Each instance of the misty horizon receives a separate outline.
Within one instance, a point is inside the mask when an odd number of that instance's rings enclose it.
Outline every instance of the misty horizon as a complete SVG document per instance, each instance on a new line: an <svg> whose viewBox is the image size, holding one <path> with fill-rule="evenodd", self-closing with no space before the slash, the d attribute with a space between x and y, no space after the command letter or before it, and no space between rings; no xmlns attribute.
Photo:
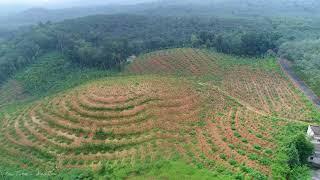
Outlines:
<svg viewBox="0 0 320 180"><path fill-rule="evenodd" d="M204 0L200 1L192 0L185 0L181 1L177 0L93 0L89 1L79 0L27 0L29 1L21 0L0 0L0 14L7 11L18 10L37 7L38 8L42 8L55 9L62 8L83 7L88 6L111 5L132 5L144 3L157 2L161 2L162 5L169 4L176 4L174 3L185 4L191 3L194 4L212 4L210 3L216 4L216 3L220 4L227 3L233 1L238 1L236 0ZM258 3L259 4L274 3L276 2L280 4L283 3L291 3L295 4L306 3L311 5L317 3L317 0L280 0L276 1L254 0L247 0L249 1L237 0L243 3L249 4L254 3L254 4ZM240 3L238 7L241 7Z"/></svg>
<svg viewBox="0 0 320 180"><path fill-rule="evenodd" d="M62 0L32 0L28 1L20 0L3 0L1 1L0 2L0 6L72 6L77 5L81 6L90 5L112 4L137 4L147 2L157 1L155 0L94 0L87 2L89 1L77 0L66 0L68 1Z"/></svg>
<svg viewBox="0 0 320 180"><path fill-rule="evenodd" d="M33 0L29 1L19 0L2 0L4 1L0 1L0 15L5 15L7 14L20 12L31 8L36 8L57 9L64 8L83 7L94 6L113 5L133 5L143 3L153 2L159 0L94 0L90 1L76 0L66 0L68 1L62 0Z"/></svg>

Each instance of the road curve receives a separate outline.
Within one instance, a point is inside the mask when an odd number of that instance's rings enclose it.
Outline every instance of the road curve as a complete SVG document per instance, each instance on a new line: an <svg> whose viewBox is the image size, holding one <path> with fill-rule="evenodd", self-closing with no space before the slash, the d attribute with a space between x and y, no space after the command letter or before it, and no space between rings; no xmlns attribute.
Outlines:
<svg viewBox="0 0 320 180"><path fill-rule="evenodd" d="M294 72L291 67L291 62L285 59L281 58L280 57L278 61L284 73L286 74L296 87L300 89L315 105L317 107L320 109L320 98L309 88L307 84L298 77Z"/></svg>

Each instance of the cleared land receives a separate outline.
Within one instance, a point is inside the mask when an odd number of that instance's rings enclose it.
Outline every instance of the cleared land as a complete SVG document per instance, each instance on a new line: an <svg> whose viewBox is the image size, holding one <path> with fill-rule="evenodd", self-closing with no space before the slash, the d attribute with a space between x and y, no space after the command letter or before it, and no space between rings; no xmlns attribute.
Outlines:
<svg viewBox="0 0 320 180"><path fill-rule="evenodd" d="M173 74L185 76L193 76L204 77L205 79L212 78L216 86L223 90L229 95L240 100L246 104L251 106L263 114L298 120L302 120L307 121L313 119L310 116L310 109L306 104L306 99L295 89L291 83L280 71L277 66L272 69L264 68L264 64L268 63L267 59L259 65L255 64L250 64L249 59L247 62L240 59L227 59L231 57L198 49L171 49L173 50L155 52L141 56L133 63L129 65L127 71L134 74L150 74L154 73L163 74ZM256 59L252 59L252 62L256 62Z"/></svg>
<svg viewBox="0 0 320 180"><path fill-rule="evenodd" d="M241 173L248 177L254 178L259 173L265 176L271 176L272 172L271 166L274 160L278 145L275 139L281 128L291 121L308 121L312 120L313 107L306 105L306 99L299 94L285 77L275 68L266 68L266 62L256 65L249 64L245 61L235 62L222 55L196 49L171 49L173 50L155 52L139 57L127 67L123 76L103 79L87 84L52 97L34 103L28 107L14 114L6 115L3 120L0 136L0 161L10 165L18 165L23 168L32 168L36 167L44 170L74 168L85 168L90 167L96 170L103 162L108 161L115 166L133 166L140 162L155 162L160 159L169 159L177 157L195 166L226 174L230 173L234 174Z"/></svg>
<svg viewBox="0 0 320 180"><path fill-rule="evenodd" d="M201 161L205 166L213 168L216 164L232 171L239 171L237 165L244 163L248 167L270 175L269 165L272 157L271 153L275 146L272 142L272 128L264 129L264 125L273 123L265 120L261 115L249 110L238 103L230 99L217 90L207 85L207 90L199 92L196 88L192 87L192 82L184 79L164 78L156 76L147 77L143 76L100 81L71 91L54 98L40 102L20 113L15 117L8 118L1 130L1 148L4 160L11 160L20 161L15 156L19 155L23 159L19 164L23 167L46 163L48 167L54 166L59 169L68 168L82 168L90 166L94 168L102 161L107 160L123 164L133 164L137 161L143 161L149 158L152 162L158 158L169 158L174 154L178 154L190 163L196 164Z"/></svg>

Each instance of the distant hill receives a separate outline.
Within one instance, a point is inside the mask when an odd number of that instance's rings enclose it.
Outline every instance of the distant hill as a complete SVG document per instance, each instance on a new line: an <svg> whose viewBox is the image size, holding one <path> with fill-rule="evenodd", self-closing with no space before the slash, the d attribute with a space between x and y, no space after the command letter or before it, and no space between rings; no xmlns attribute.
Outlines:
<svg viewBox="0 0 320 180"><path fill-rule="evenodd" d="M271 0L273 1L253 0L232 0L222 1L218 0L212 1L207 0L199 2L194 0L182 1L170 1L165 0L153 2L137 4L135 5L110 5L98 6L78 7L58 9L32 8L22 12L2 17L0 17L0 28L12 29L21 26L34 24L40 22L52 21L54 22L91 15L100 14L116 14L120 13L146 15L175 16L229 16L244 17L269 16L312 17L319 17L320 13L320 2L316 1L307 1L307 2L299 0L279 1Z"/></svg>
<svg viewBox="0 0 320 180"><path fill-rule="evenodd" d="M66 19L70 19L80 17L96 14L111 14L119 12L120 11L116 9L121 9L120 7L112 6L105 6L101 7L88 7L86 8L82 7L62 9L53 9L37 8L33 8L14 14L6 16L0 17L0 21L2 25L0 25L0 28L14 29L21 26L36 24L36 23L43 22L51 21L54 22L61 21Z"/></svg>

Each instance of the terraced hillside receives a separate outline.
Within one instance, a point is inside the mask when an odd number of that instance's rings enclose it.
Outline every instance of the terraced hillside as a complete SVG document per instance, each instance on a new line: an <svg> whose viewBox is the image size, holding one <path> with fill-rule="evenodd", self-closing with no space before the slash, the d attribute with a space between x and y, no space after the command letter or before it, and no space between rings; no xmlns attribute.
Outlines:
<svg viewBox="0 0 320 180"><path fill-rule="evenodd" d="M209 54L207 52L196 49L191 49L184 48L180 49L173 49L153 52L151 53L142 55L129 66L128 65L127 71L132 74L151 74L153 73L166 74L195 75L200 75L215 74L220 72L216 63L216 57Z"/></svg>
<svg viewBox="0 0 320 180"><path fill-rule="evenodd" d="M2 119L0 134L0 163L9 166L17 166L21 169L37 169L48 171L53 169L57 172L68 169L101 169L107 161L117 172L126 169L141 168L141 164L155 164L161 160L179 159L193 167L210 170L210 178L234 178L239 177L252 179L273 177L274 173L273 165L277 163L276 158L279 145L277 137L281 130L291 122L304 121L312 121L314 110L276 68L266 68L267 60L263 61L256 65L240 60L236 62L222 55L195 49L171 49L173 50L155 52L141 56L128 66L122 76L106 78L89 83L48 98L32 103L25 108L12 114L6 114ZM142 174L130 169L129 177L133 177Z"/></svg>
<svg viewBox="0 0 320 180"><path fill-rule="evenodd" d="M155 52L141 56L128 66L127 71L131 74L150 74L154 73L161 74L172 74L186 76L208 76L214 80L217 86L231 96L238 99L263 114L278 116L284 118L307 121L312 120L310 108L306 105L306 101L292 85L288 79L280 72L279 67L268 67L269 59L262 59L258 64L250 63L250 61L257 62L257 59L242 60L241 58L238 59L228 56L197 49L171 49L171 50Z"/></svg>
<svg viewBox="0 0 320 180"><path fill-rule="evenodd" d="M78 88L54 98L39 102L13 117L8 117L1 129L1 161L10 164L19 164L23 167L31 167L46 164L48 169L55 167L59 169L93 167L106 160L122 164L133 164L137 161L143 161L147 159L154 161L158 158L169 158L177 154L190 163L202 163L209 168L213 168L216 164L232 171L239 171L237 166L243 163L248 167L268 175L272 172L269 167L272 157L271 153L275 147L272 141L272 128L264 129L264 125L272 122L266 121L258 114L229 99L221 92L207 85L207 90L202 90L191 82L180 78L162 78L157 76L145 77L141 76L123 79L103 80Z"/></svg>
<svg viewBox="0 0 320 180"><path fill-rule="evenodd" d="M155 156L160 149L154 146L165 147L171 147L171 141L180 139L178 132L191 130L183 125L185 123L190 123L197 120L196 116L199 109L197 94L180 82L181 86L173 86L173 80L169 79L162 79L156 80L136 78L132 78L127 80L118 79L110 82L108 81L87 86L47 101L38 103L18 115L3 126L2 138L7 139L4 143L12 148L31 147L38 151L37 155L25 156L37 160L42 161L41 152L46 152L48 156L56 161L58 167L76 167L85 166L96 160L106 160L117 159L136 158L134 154L144 156L150 155ZM170 81L165 84L164 81Z"/></svg>

